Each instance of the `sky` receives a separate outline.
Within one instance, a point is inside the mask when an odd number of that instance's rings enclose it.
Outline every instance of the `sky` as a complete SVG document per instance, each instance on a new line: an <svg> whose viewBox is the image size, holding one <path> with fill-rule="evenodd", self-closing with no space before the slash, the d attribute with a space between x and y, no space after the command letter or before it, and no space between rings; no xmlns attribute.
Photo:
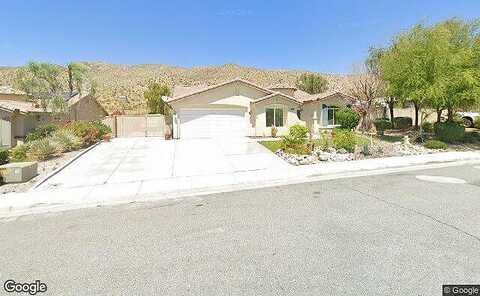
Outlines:
<svg viewBox="0 0 480 296"><path fill-rule="evenodd" d="M365 57L370 46L387 46L394 36L420 22L429 24L456 17L470 20L480 16L480 0L398 0L394 1L362 0L317 1L287 0L268 1L256 0L242 1L214 0L186 1L74 0L0 0L0 66L18 66L32 60L63 64L73 61L100 61L118 64L166 64L186 67L219 65L232 63L248 66L272 69L302 69L326 73L350 73L354 65L360 63Z"/></svg>

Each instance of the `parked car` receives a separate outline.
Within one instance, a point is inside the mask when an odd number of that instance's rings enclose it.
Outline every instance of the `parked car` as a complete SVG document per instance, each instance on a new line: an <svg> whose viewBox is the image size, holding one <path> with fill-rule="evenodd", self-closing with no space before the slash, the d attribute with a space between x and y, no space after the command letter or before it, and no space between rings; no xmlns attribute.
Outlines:
<svg viewBox="0 0 480 296"><path fill-rule="evenodd" d="M459 112L459 114L462 118L466 127L474 127L474 124L477 119L480 118L480 112Z"/></svg>

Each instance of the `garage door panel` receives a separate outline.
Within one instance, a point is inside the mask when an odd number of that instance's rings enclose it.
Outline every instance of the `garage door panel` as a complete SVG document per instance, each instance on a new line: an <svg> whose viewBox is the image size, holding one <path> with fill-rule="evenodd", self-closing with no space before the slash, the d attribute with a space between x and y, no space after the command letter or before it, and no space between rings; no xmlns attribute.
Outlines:
<svg viewBox="0 0 480 296"><path fill-rule="evenodd" d="M232 137L245 137L247 130L245 115L245 110L217 110L182 110L179 112L180 124L180 138L201 138Z"/></svg>

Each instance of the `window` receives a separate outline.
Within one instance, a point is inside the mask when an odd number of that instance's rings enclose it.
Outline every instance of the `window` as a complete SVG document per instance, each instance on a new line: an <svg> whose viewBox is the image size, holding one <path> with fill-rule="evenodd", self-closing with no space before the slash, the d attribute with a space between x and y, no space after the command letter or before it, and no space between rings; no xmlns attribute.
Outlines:
<svg viewBox="0 0 480 296"><path fill-rule="evenodd" d="M337 112L338 108L339 107L333 106L322 105L322 125L325 126L332 126L336 125L335 114Z"/></svg>
<svg viewBox="0 0 480 296"><path fill-rule="evenodd" d="M269 107L271 108L266 108L266 126L269 127L275 126L278 127L282 127L283 125L284 120L283 115L283 108L279 107Z"/></svg>

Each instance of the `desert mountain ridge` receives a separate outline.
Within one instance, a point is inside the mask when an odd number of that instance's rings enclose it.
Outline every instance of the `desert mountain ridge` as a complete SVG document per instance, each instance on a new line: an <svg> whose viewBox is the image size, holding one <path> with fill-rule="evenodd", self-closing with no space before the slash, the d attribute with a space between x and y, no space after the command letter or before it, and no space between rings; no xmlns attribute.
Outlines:
<svg viewBox="0 0 480 296"><path fill-rule="evenodd" d="M81 62L87 66L90 79L95 84L97 100L102 104L109 113L116 111L124 111L131 114L139 114L147 111L143 96L149 82L154 81L171 86L186 86L213 85L237 78L246 79L264 87L279 86L294 86L297 78L303 73L316 73L311 71L263 69L232 64L217 66L194 67L190 68L160 64L149 64L129 65L113 64L102 62ZM336 90L348 93L356 76L350 75L317 73L324 76L329 81L329 90ZM0 85L15 85L15 78L18 67L0 67ZM121 99L127 97L127 102Z"/></svg>

